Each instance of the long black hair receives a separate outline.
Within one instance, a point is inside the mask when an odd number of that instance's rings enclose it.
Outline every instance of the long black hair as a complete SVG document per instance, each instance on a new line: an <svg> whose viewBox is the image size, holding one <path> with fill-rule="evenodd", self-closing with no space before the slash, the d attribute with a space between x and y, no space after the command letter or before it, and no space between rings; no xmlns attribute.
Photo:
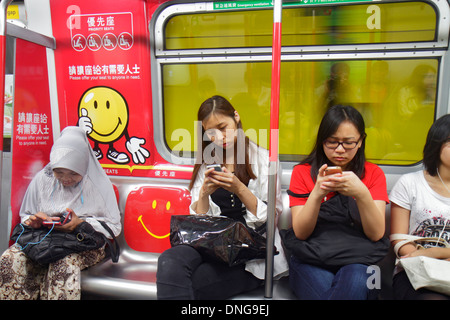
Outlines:
<svg viewBox="0 0 450 320"><path fill-rule="evenodd" d="M365 139L366 137L364 120L360 112L351 106L341 105L335 105L328 110L323 117L319 127L315 145L312 151L301 163L302 164L307 163L311 165L311 176L315 182L319 168L324 164L332 165L331 161L326 157L324 150L324 141L335 133L343 122L348 121L354 124L360 134L362 143L355 156L350 162L348 166L349 170L353 171L360 179L364 176L364 165L366 160L365 155Z"/></svg>
<svg viewBox="0 0 450 320"><path fill-rule="evenodd" d="M230 117L235 121L234 114L235 116L235 109L228 100L221 96L217 95L204 101L199 108L197 118L199 122L198 124L200 133L198 137L202 140L199 144L202 148L198 152L196 162L194 166L193 172L189 186L189 190L191 190L197 177L200 167L204 161L203 154L204 151L212 141L203 139L205 132L202 123L206 120L213 114L219 114ZM234 173L237 178L247 186L250 179L257 179L251 167L249 160L249 139L243 132L242 122L240 120L236 123L237 131L237 140L234 146ZM239 153L237 149L239 145L243 145L244 149L245 163L240 163L237 158ZM222 164L222 160L217 163Z"/></svg>

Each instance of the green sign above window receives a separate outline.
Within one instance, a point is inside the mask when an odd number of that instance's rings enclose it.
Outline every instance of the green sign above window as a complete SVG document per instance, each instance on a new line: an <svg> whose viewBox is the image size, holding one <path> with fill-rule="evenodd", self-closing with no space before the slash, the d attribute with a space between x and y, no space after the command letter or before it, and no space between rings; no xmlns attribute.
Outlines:
<svg viewBox="0 0 450 320"><path fill-rule="evenodd" d="M214 2L214 10L235 9L261 8L273 7L273 1L264 1L253 0L249 1L234 1L218 2ZM300 1L287 2L283 3L283 6L303 5L320 4L332 4L339 3L362 2L367 2L367 0L304 0Z"/></svg>

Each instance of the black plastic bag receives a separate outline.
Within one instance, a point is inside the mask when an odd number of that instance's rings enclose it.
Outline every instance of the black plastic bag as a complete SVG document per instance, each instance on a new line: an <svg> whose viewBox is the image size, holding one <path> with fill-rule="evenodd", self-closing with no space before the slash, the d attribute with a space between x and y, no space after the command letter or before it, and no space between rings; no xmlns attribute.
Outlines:
<svg viewBox="0 0 450 320"><path fill-rule="evenodd" d="M170 242L172 246L183 245L188 245L196 249L204 258L225 263L231 266L239 265L253 259L264 259L266 256L266 239L252 229L247 227L241 222L225 217L214 217L203 215L176 215L171 217L170 232Z"/></svg>
<svg viewBox="0 0 450 320"><path fill-rule="evenodd" d="M29 226L20 223L16 225L12 232L11 239L17 243L25 254L31 259L39 264L44 265L60 260L69 254L92 250L102 247L107 241L109 244L107 252L110 256L113 262L117 262L120 251L117 241L111 241L105 237L102 233L95 231L93 227L87 222L83 222L71 233L62 232L44 227L35 229ZM111 229L101 220L101 225L113 235Z"/></svg>

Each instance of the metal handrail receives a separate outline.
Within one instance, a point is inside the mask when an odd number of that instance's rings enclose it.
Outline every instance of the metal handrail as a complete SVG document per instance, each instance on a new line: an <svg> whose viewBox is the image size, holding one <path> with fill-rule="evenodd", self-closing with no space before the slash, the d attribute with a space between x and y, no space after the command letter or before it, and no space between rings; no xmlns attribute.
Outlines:
<svg viewBox="0 0 450 320"><path fill-rule="evenodd" d="M5 80L6 58L6 27L7 9L9 5L13 0L2 0L0 3L0 97L1 101L0 114L0 132L1 136L0 141L0 181L2 181L3 155L3 137L4 115L4 102ZM1 193L1 183L0 185L0 195ZM1 198L0 200L0 209L1 207Z"/></svg>
<svg viewBox="0 0 450 320"><path fill-rule="evenodd" d="M273 38L272 53L272 71L271 94L270 125L269 169L268 186L267 236L265 284L265 298L272 298L273 294L273 276L274 254L274 241L276 225L275 226L276 206L277 185L278 167L278 148L279 108L280 82L281 46L281 24L282 0L274 0Z"/></svg>

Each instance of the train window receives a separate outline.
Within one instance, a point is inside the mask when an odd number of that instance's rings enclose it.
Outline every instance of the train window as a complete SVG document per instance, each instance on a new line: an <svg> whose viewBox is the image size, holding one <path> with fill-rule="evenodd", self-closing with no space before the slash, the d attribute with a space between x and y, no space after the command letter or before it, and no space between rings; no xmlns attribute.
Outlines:
<svg viewBox="0 0 450 320"><path fill-rule="evenodd" d="M379 2L288 6L289 2L283 6L281 71L280 80L280 118L279 145L280 161L298 162L311 151L322 114L333 104L348 104L357 108L364 115L367 131L366 155L369 160L378 164L409 166L420 162L427 132L437 115L442 114L448 99L447 91L438 89L443 83L448 46L449 4L437 0L424 2L420 1ZM261 146L268 149L271 83L272 11L265 8L237 9L238 2L191 3L168 5L155 19L155 49L153 58L158 72L158 80L154 88L155 142L163 157L178 163L194 164L197 141L195 121L198 108L205 99L218 94L228 99L240 113L246 134ZM239 1L239 5L255 5L256 1ZM215 10L222 5L227 10Z"/></svg>
<svg viewBox="0 0 450 320"><path fill-rule="evenodd" d="M346 6L298 7L283 9L282 46L310 46L364 44L393 43L435 41L437 20L435 9L431 4L423 2L377 3L375 4L365 4ZM272 23L273 15L272 10L249 10L247 11L215 11L206 13L184 14L174 15L166 22L165 29L164 46L166 50L222 48L267 47L272 46ZM226 7L233 8L232 3Z"/></svg>
<svg viewBox="0 0 450 320"><path fill-rule="evenodd" d="M396 164L409 165L420 161L427 131L434 119L436 100L436 91L438 59L396 59L392 60L301 61L283 62L281 66L280 131L280 160L298 161L311 151L319 122L326 109L333 104L348 104L358 108L365 118L368 136L366 150L367 157L372 161L381 164ZM167 144L171 150L181 151L190 158L196 147L195 122L197 109L206 98L219 93L227 98L241 114L245 131L255 141L267 149L270 111L270 62L253 63L177 64L164 66L163 78L165 131Z"/></svg>

